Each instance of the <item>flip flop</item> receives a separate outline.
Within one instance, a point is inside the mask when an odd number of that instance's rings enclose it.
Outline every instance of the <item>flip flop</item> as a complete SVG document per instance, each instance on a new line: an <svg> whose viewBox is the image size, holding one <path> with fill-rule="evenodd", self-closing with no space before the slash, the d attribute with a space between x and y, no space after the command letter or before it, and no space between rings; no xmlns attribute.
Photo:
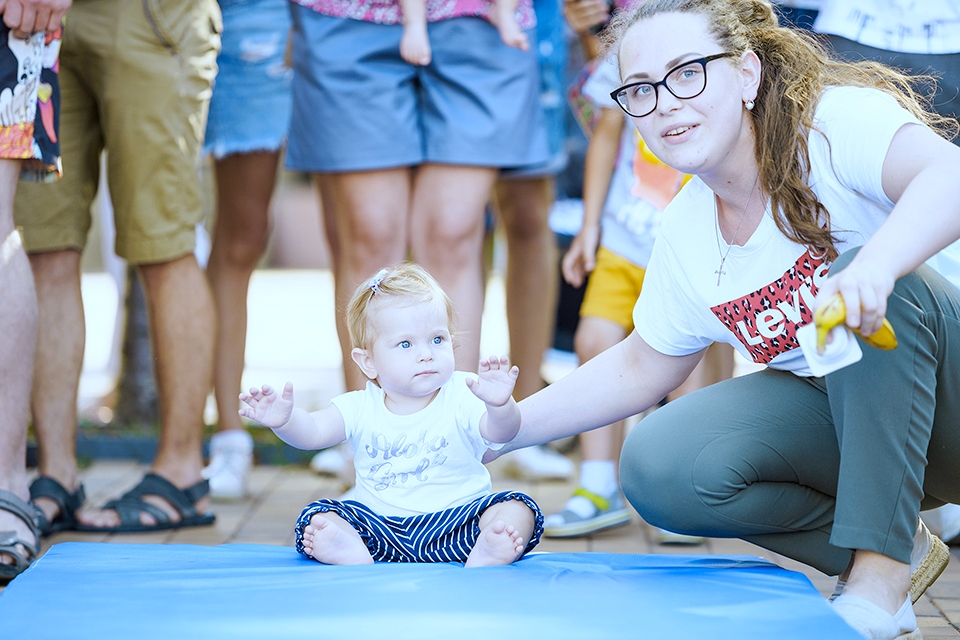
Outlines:
<svg viewBox="0 0 960 640"><path fill-rule="evenodd" d="M97 527L77 523L75 530L84 532L117 533L148 532L207 525L215 523L215 515L211 512L200 514L194 504L209 493L209 483L205 479L183 490L179 489L163 477L153 473L147 473L139 484L118 499L109 501L103 508L115 510L121 518L121 524L114 527ZM148 495L158 496L170 504L181 518L175 521L163 510L142 499ZM152 525L143 525L139 519L142 513L149 513L157 521Z"/></svg>
<svg viewBox="0 0 960 640"><path fill-rule="evenodd" d="M58 505L59 513L52 521L48 521L44 513L40 510L39 528L42 536L46 537L54 533L75 528L77 523L75 514L80 508L85 500L85 493L82 483L75 492L71 493L55 479L46 476L42 476L35 479L30 486L31 503L38 498L49 499Z"/></svg>
<svg viewBox="0 0 960 640"><path fill-rule="evenodd" d="M40 549L39 510L32 504L24 501L11 492L0 490L0 509L13 514L25 522L34 536L34 543L24 540L14 531L0 531L0 554L7 555L14 559L14 564L0 564L0 583L5 583L11 580L28 568L37 557ZM27 557L19 551L18 545L22 545L28 552Z"/></svg>

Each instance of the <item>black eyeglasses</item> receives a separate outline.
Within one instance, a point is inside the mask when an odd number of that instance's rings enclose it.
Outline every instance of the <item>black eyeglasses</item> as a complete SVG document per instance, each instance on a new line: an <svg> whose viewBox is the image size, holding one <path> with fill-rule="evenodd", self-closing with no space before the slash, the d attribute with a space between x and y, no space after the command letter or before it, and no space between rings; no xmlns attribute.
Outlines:
<svg viewBox="0 0 960 640"><path fill-rule="evenodd" d="M669 71L661 81L653 83L649 82L638 82L625 85L611 92L611 96L628 115L635 117L643 117L653 112L658 104L658 87L663 86L674 96L679 99L691 99L701 94L705 90L707 80L706 69L707 63L717 59L735 56L733 52L724 52L685 62Z"/></svg>

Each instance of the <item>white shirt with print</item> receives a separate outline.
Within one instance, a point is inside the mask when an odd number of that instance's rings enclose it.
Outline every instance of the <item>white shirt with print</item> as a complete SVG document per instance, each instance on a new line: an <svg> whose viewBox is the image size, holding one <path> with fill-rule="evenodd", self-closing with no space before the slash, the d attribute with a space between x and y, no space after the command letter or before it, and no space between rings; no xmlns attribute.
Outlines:
<svg viewBox="0 0 960 640"><path fill-rule="evenodd" d="M486 405L469 390L464 379L475 374L455 371L452 378L441 387L437 395L427 407L413 414L397 416L385 407L383 389L369 381L364 390L345 393L331 400L343 416L347 436L355 450L356 485L354 498L380 515L393 516L409 516L440 511L470 502L491 492L491 478L481 459L488 446L479 430L480 419L486 411Z"/></svg>
<svg viewBox="0 0 960 640"><path fill-rule="evenodd" d="M787 240L775 225L769 207L759 226L744 246L731 246L719 287L717 270L728 245L717 240L714 194L698 177L690 181L668 206L644 281L644 292L634 308L634 320L638 333L655 349L670 356L695 353L715 341L730 343L748 360L805 376L811 375L796 339L796 329L812 320L813 299L830 265L805 247ZM839 252L864 244L885 220L894 204L884 193L881 185L882 164L895 133L905 124L918 122L890 96L875 89L840 87L826 90L815 112L815 125L822 133L810 133L811 187L830 214Z"/></svg>
<svg viewBox="0 0 960 640"><path fill-rule="evenodd" d="M827 0L821 7L813 26L814 31L836 35L873 48L906 53L933 54L948 54L960 52L960 3L955 0Z"/></svg>

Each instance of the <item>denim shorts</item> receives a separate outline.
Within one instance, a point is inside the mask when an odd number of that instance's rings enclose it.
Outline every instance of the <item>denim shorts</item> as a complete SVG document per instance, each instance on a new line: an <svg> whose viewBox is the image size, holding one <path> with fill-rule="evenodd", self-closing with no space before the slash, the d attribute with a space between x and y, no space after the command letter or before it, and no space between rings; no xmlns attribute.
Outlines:
<svg viewBox="0 0 960 640"><path fill-rule="evenodd" d="M286 160L287 168L311 172L342 172L384 169L434 163L490 167L524 166L547 161L549 156L539 103L540 88L534 31L526 32L533 45L527 52L504 45L496 29L482 18L460 17L429 23L428 30L433 54L431 63L423 68L408 64L400 57L399 48L402 27L326 16L293 3L294 39L293 111Z"/></svg>
<svg viewBox="0 0 960 640"><path fill-rule="evenodd" d="M223 17L222 49L217 59L219 69L211 99L203 153L211 153L218 159L231 154L263 150L270 151L278 150L285 140L290 116L292 71L283 61L291 25L289 0L219 0Z"/></svg>
<svg viewBox="0 0 960 640"><path fill-rule="evenodd" d="M562 0L532 0L537 18L536 30L540 85L539 104L548 141L549 157L546 162L525 166L505 169L501 174L501 178L527 178L559 175L567 165L568 155L566 146L568 109L564 86L564 75L567 65L567 48L565 22L561 9Z"/></svg>

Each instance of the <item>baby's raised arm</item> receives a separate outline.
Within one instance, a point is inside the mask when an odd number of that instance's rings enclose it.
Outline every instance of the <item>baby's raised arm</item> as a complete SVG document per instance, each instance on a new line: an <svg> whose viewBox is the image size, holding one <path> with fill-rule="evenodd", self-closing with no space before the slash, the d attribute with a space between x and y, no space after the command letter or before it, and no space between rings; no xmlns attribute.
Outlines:
<svg viewBox="0 0 960 640"><path fill-rule="evenodd" d="M520 412L512 395L519 373L518 367L509 365L508 357L493 357L486 360L481 360L477 380L467 378L467 385L476 396L486 404L487 410L480 423L480 431L482 436L491 442L501 443L508 442L518 433L520 426Z"/></svg>
<svg viewBox="0 0 960 640"><path fill-rule="evenodd" d="M271 428L282 441L301 449L323 449L343 442L346 436L343 416L333 403L325 409L309 413L294 406L293 386L289 381L279 395L270 385L263 385L260 389L251 388L249 394L241 392L239 399L249 406L238 411L239 415Z"/></svg>

